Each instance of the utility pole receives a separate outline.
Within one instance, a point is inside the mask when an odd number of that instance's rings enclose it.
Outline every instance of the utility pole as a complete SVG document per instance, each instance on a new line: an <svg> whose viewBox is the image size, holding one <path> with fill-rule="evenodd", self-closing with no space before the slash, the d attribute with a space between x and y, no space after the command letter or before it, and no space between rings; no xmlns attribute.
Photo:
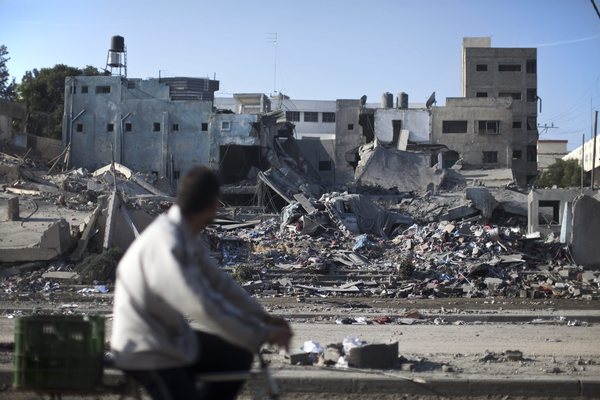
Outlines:
<svg viewBox="0 0 600 400"><path fill-rule="evenodd" d="M596 140L597 136L598 120L598 112L596 109L595 113L594 132L592 158L591 180L591 189L594 190L595 186L595 172L596 162L595 164L596 158Z"/></svg>
<svg viewBox="0 0 600 400"><path fill-rule="evenodd" d="M273 89L273 94L274 96L277 91L276 87L277 67L277 60L278 40L278 36L277 32L267 33L267 40L268 42L273 44L274 46L274 56Z"/></svg>
<svg viewBox="0 0 600 400"><path fill-rule="evenodd" d="M581 182L580 183L580 194L583 194L584 178L584 152L585 138L585 134L583 134L582 137L581 156L581 161L580 178Z"/></svg>

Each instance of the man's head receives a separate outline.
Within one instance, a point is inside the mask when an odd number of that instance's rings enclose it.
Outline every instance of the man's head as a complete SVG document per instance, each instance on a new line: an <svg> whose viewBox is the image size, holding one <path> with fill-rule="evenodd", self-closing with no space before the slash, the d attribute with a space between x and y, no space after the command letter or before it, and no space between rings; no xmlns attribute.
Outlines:
<svg viewBox="0 0 600 400"><path fill-rule="evenodd" d="M177 202L184 218L196 234L214 219L217 213L219 204L220 186L220 182L216 173L206 167L202 166L193 168L180 180L177 197Z"/></svg>

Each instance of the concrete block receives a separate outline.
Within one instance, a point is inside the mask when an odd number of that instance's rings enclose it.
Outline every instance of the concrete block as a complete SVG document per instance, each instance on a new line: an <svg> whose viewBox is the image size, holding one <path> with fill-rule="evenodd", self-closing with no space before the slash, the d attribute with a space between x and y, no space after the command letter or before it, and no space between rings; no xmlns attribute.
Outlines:
<svg viewBox="0 0 600 400"><path fill-rule="evenodd" d="M466 198L472 201L475 208L481 211L482 216L486 219L490 219L494 211L498 206L499 204L494 197L487 188L483 187L468 187L466 190Z"/></svg>
<svg viewBox="0 0 600 400"><path fill-rule="evenodd" d="M14 196L7 199L6 218L7 221L15 221L19 220L19 198L16 196Z"/></svg>
<svg viewBox="0 0 600 400"><path fill-rule="evenodd" d="M65 271L50 271L52 272L47 272L42 275L42 278L47 279L68 280L72 280L76 279L79 275L75 272Z"/></svg>
<svg viewBox="0 0 600 400"><path fill-rule="evenodd" d="M302 352L299 352L295 353L291 353L289 356L290 360L290 364L295 365L313 365L315 362L317 358L317 354L313 353Z"/></svg>
<svg viewBox="0 0 600 400"><path fill-rule="evenodd" d="M573 256L577 264L589 269L600 268L600 246L598 246L600 235L600 224L596 222L600 220L600 202L589 195L584 195L577 198L573 203L572 246Z"/></svg>
<svg viewBox="0 0 600 400"><path fill-rule="evenodd" d="M471 217L476 215L480 212L477 208L469 206L460 206L450 209L444 214L440 216L440 219L448 221L458 220Z"/></svg>
<svg viewBox="0 0 600 400"><path fill-rule="evenodd" d="M396 342L391 344L369 344L352 348L348 353L346 358L350 366L362 368L390 369L395 367L398 361L398 343Z"/></svg>

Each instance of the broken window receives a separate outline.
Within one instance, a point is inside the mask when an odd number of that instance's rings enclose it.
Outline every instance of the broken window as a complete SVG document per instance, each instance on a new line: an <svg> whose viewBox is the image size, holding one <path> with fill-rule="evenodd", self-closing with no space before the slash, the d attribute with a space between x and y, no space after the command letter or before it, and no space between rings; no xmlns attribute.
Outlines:
<svg viewBox="0 0 600 400"><path fill-rule="evenodd" d="M96 94L107 93L111 93L111 87L109 86L96 86L95 90L96 92Z"/></svg>
<svg viewBox="0 0 600 400"><path fill-rule="evenodd" d="M88 93L88 87L89 86L85 85L81 87L81 93L83 94Z"/></svg>
<svg viewBox="0 0 600 400"><path fill-rule="evenodd" d="M499 92L498 97L509 97L513 99L514 100L521 100L521 92Z"/></svg>
<svg viewBox="0 0 600 400"><path fill-rule="evenodd" d="M493 164L498 162L498 155L497 151L484 151L483 154L483 163L486 164Z"/></svg>
<svg viewBox="0 0 600 400"><path fill-rule="evenodd" d="M107 132L113 132L114 130L114 124L112 123L108 123L106 128Z"/></svg>
<svg viewBox="0 0 600 400"><path fill-rule="evenodd" d="M322 115L322 122L327 123L334 123L335 121L335 113L333 112L323 112Z"/></svg>
<svg viewBox="0 0 600 400"><path fill-rule="evenodd" d="M332 169L332 162L329 160L325 161L319 161L318 167L319 171L331 171Z"/></svg>
<svg viewBox="0 0 600 400"><path fill-rule="evenodd" d="M536 145L528 145L527 148L527 161L530 162L536 162L537 160L537 149Z"/></svg>
<svg viewBox="0 0 600 400"><path fill-rule="evenodd" d="M76 126L76 132L83 132L83 124L79 123Z"/></svg>
<svg viewBox="0 0 600 400"><path fill-rule="evenodd" d="M353 130L354 128L354 124L348 124L347 128L349 129L347 130Z"/></svg>
<svg viewBox="0 0 600 400"><path fill-rule="evenodd" d="M537 129L537 118L534 116L528 116L527 119L527 130L530 131L536 131Z"/></svg>
<svg viewBox="0 0 600 400"><path fill-rule="evenodd" d="M495 120L491 120L489 121L478 121L478 132L481 134L497 134L500 132L499 129L500 121Z"/></svg>
<svg viewBox="0 0 600 400"><path fill-rule="evenodd" d="M513 121L512 125L513 129L521 129L522 127L522 121Z"/></svg>
<svg viewBox="0 0 600 400"><path fill-rule="evenodd" d="M537 90L534 88L528 88L527 91L527 102L535 102L537 99Z"/></svg>
<svg viewBox="0 0 600 400"><path fill-rule="evenodd" d="M465 133L467 132L468 122L465 120L451 120L447 121L443 121L442 124L442 133Z"/></svg>
<svg viewBox="0 0 600 400"><path fill-rule="evenodd" d="M153 125L153 131L155 132L159 132L161 129L161 124L158 122L154 122Z"/></svg>
<svg viewBox="0 0 600 400"><path fill-rule="evenodd" d="M318 112L304 112L304 122L318 122Z"/></svg>
<svg viewBox="0 0 600 400"><path fill-rule="evenodd" d="M173 123L175 124L172 124L172 131L176 132L179 131L179 125L177 123Z"/></svg>
<svg viewBox="0 0 600 400"><path fill-rule="evenodd" d="M487 64L477 64L476 67L476 71L478 71L483 72L488 70L488 68Z"/></svg>
<svg viewBox="0 0 600 400"><path fill-rule="evenodd" d="M300 112L296 111L286 111L286 119L289 121L296 122L300 121Z"/></svg>
<svg viewBox="0 0 600 400"><path fill-rule="evenodd" d="M476 97L481 98L486 98L488 97L488 93L486 92L477 92L476 95Z"/></svg>
<svg viewBox="0 0 600 400"><path fill-rule="evenodd" d="M537 73L537 64L536 60L527 60L526 63L526 72L529 73L533 74Z"/></svg>
<svg viewBox="0 0 600 400"><path fill-rule="evenodd" d="M132 130L132 124L130 123L125 123L125 131L127 132L131 132Z"/></svg>
<svg viewBox="0 0 600 400"><path fill-rule="evenodd" d="M521 159L522 157L522 151L520 150L513 150L512 158L515 159Z"/></svg>
<svg viewBox="0 0 600 400"><path fill-rule="evenodd" d="M538 212L539 210L538 219L538 224L542 225L553 224L555 225L560 223L559 219L560 201L556 200L540 200L538 204Z"/></svg>
<svg viewBox="0 0 600 400"><path fill-rule="evenodd" d="M201 126L201 130L204 131L208 131L208 123L202 123Z"/></svg>
<svg viewBox="0 0 600 400"><path fill-rule="evenodd" d="M230 131L231 129L231 122L229 121L222 121L221 124L221 130L224 131Z"/></svg>
<svg viewBox="0 0 600 400"><path fill-rule="evenodd" d="M498 69L501 72L520 72L521 70L521 64L499 64Z"/></svg>

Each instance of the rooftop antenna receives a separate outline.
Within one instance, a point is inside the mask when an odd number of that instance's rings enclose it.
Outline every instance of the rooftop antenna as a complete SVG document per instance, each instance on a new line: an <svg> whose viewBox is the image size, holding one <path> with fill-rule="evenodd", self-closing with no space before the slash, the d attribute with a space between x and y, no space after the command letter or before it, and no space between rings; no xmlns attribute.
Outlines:
<svg viewBox="0 0 600 400"><path fill-rule="evenodd" d="M111 45L108 51L107 55L107 59L105 71L109 71L112 76L118 76L127 77L127 53L125 44L124 37L117 35L111 38Z"/></svg>
<svg viewBox="0 0 600 400"><path fill-rule="evenodd" d="M267 41L272 44L273 44L274 50L274 59L273 80L273 95L277 92L276 87L277 65L278 42L278 36L277 32L269 32L271 33L267 33Z"/></svg>

